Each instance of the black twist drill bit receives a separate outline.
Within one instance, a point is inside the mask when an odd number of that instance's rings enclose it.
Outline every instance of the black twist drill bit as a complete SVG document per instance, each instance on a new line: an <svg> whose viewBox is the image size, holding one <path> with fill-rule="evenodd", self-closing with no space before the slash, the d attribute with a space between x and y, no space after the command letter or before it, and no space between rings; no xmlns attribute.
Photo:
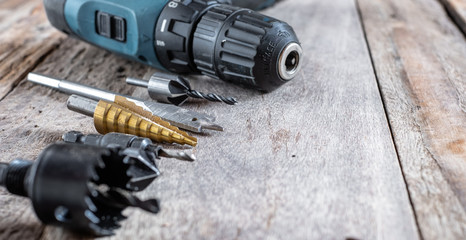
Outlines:
<svg viewBox="0 0 466 240"><path fill-rule="evenodd" d="M192 89L188 80L178 75L158 72L155 72L151 77L149 81L139 79L131 78L127 78L126 81L128 84L147 88L149 94L152 99L159 101L173 104L178 106L182 104L190 97L201 99L203 99L214 102L222 102L230 105L234 105L238 102L235 98L231 97L225 97L212 93L206 94Z"/></svg>
<svg viewBox="0 0 466 240"><path fill-rule="evenodd" d="M121 212L128 207L136 207L152 213L157 213L160 205L156 199L141 200L131 193L145 189L159 173L154 167L140 149L130 148L123 149L92 146L80 144L63 143L51 145L44 150L35 161L21 160L14 160L8 164L0 162L0 186L4 186L10 193L30 198L35 212L38 217L43 223L63 226L77 232L101 236L114 235L114 230L120 227L119 222L127 218Z"/></svg>
<svg viewBox="0 0 466 240"><path fill-rule="evenodd" d="M207 94L194 90L186 90L186 93L189 97L201 99L205 99L209 101L216 102L221 102L225 103L229 105L234 105L238 102L237 101L234 97L226 97L220 96L216 94L211 93Z"/></svg>

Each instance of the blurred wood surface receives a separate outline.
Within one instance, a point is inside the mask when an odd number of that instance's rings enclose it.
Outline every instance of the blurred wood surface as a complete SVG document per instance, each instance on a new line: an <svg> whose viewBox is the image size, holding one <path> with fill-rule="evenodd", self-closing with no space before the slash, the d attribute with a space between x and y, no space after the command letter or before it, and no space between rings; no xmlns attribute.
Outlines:
<svg viewBox="0 0 466 240"><path fill-rule="evenodd" d="M158 163L163 175L139 196L143 198L159 198L163 210L155 216L132 208L124 211L128 217L114 239L401 239L462 239L466 236L465 203L465 135L466 130L465 97L466 46L464 37L439 3L434 0L358 0L315 1L285 0L263 12L289 23L296 31L304 49L304 65L298 77L272 93L265 94L201 76L189 76L196 89L237 97L240 102L238 106L192 101L183 107L215 115L226 131L192 135L199 137L199 145L192 151L199 157L195 163L189 163L166 159ZM125 77L147 77L156 70L68 37L51 27L45 16L41 1L23 0L0 0L0 152L3 163L17 158L34 159L47 144L60 140L62 134L72 129L95 134L91 118L66 110L67 95L25 81L25 74L32 71L148 99L146 91L124 84ZM79 237L61 228L41 225L28 200L14 196L0 188L0 239L58 239Z"/></svg>

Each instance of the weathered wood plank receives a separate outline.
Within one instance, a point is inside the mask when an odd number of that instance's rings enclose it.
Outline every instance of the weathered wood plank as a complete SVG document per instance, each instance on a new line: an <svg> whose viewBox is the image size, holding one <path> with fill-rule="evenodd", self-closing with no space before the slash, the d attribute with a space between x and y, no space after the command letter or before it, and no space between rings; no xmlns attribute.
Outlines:
<svg viewBox="0 0 466 240"><path fill-rule="evenodd" d="M396 0L385 1L359 0L360 9L376 72L392 129L399 156L422 234L425 239L460 239L466 236L466 112L465 106L466 90L466 43L463 36L445 14L440 4L431 0L416 1Z"/></svg>
<svg viewBox="0 0 466 240"><path fill-rule="evenodd" d="M14 1L9 0L0 2L0 100L5 97L24 76L29 71L41 61L41 57L45 55L52 49L57 46L62 35L56 31L48 24L43 11L41 1L32 1L28 0ZM0 239L29 239L38 238L43 230L43 226L38 224L33 212L27 199L12 197L6 194L4 190L0 188L0 198L2 208L0 211ZM4 121L8 116L2 107L2 116L0 122L0 139L4 139L4 129L8 124ZM1 151L12 151L9 149L16 149L14 145L10 146L5 146ZM26 155L24 156L33 158L33 155ZM2 158L4 162L8 158ZM0 140L3 145L4 141Z"/></svg>
<svg viewBox="0 0 466 240"><path fill-rule="evenodd" d="M53 28L47 21L42 5L42 1L26 1L8 1L0 2L0 93L0 100L6 96L18 83L31 70L52 50L58 46L64 36Z"/></svg>
<svg viewBox="0 0 466 240"><path fill-rule="evenodd" d="M40 5L38 1L24 0L17 0L13 1L9 0L7 1L0 1L0 30L3 31L9 28L19 20L27 16L36 8Z"/></svg>
<svg viewBox="0 0 466 240"><path fill-rule="evenodd" d="M95 133L92 123L92 119L72 112L66 109L66 103L67 96L50 89L30 85L23 81L13 92L0 102L0 153L4 162L20 157L26 159L34 159L48 144L60 140L62 134L73 129L77 129L87 133ZM80 78L89 78L88 83L92 82L96 86L128 94L135 88L126 87L124 83L124 75L142 77L139 72L144 72L147 68L141 65L131 63L126 60L73 39L67 39L56 52L35 70L42 72L80 80ZM0 187L0 235L0 239L21 239L38 238L44 234L46 239L61 239L62 230L56 228L48 227L46 232L42 233L44 228L35 216L28 201L8 194ZM95 81L95 79L102 79L107 81ZM44 233L53 232L53 236Z"/></svg>
<svg viewBox="0 0 466 240"><path fill-rule="evenodd" d="M294 27L302 42L305 53L304 66L299 77L273 93L264 94L204 77L192 78L196 88L239 97L240 104L234 107L197 101L190 103L185 107L215 114L227 131L221 133L213 132L199 135L199 145L194 151L199 160L194 163L166 160L161 161L159 165L164 174L140 196L161 198L162 212L155 216L140 211L128 210L129 219L117 233L117 238L159 239L234 239L294 239L347 238L370 239L378 238L415 239L419 237L414 217L390 133L354 1L286 0L266 12L287 21ZM65 107L66 96L53 90L23 82L0 103L0 153L6 162L16 157L33 158L49 143L58 140L66 130L80 130L87 133L94 132L91 119L69 111ZM68 38L38 66L35 71L124 93L147 97L143 90L125 86L124 76L140 77L154 70ZM17 198L0 191L0 212L9 222L0 225L6 229L14 222L19 222L16 229L32 225L16 235L0 230L0 237L11 238L42 234L42 239L71 237L69 233L53 227L46 227L43 232L40 224L33 216L27 201L17 205L10 204ZM5 208L23 210L5 212Z"/></svg>
<svg viewBox="0 0 466 240"><path fill-rule="evenodd" d="M462 30L465 35L466 33L466 0L440 0L443 4L450 15L456 23L461 30Z"/></svg>

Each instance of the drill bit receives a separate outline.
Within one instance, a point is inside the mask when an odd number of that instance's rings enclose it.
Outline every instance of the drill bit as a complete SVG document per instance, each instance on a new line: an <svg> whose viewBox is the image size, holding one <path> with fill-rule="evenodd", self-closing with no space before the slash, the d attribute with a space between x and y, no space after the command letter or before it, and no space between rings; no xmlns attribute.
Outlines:
<svg viewBox="0 0 466 240"><path fill-rule="evenodd" d="M178 106L184 103L189 97L208 100L209 101L218 102L222 102L231 105L233 105L237 103L236 99L232 97L225 97L212 93L206 94L192 89L188 80L178 75L158 72L155 72L151 77L149 81L133 78L127 78L126 81L128 84L147 88L151 98L159 101L173 104Z"/></svg>
<svg viewBox="0 0 466 240"><path fill-rule="evenodd" d="M98 133L105 134L111 132L117 132L136 135L149 138L154 141L159 142L186 144L193 146L197 146L197 139L191 136L158 117L152 115L142 108L120 96L115 96L115 102L109 102L102 100L98 102L90 99L74 95L71 95L67 101L67 105L69 109L94 118L94 124Z"/></svg>
<svg viewBox="0 0 466 240"><path fill-rule="evenodd" d="M196 159L196 158L193 154L189 154L185 152L176 151L164 149L162 149L158 151L158 156L162 157L171 158L175 158L180 160L189 161L195 161Z"/></svg>
<svg viewBox="0 0 466 240"><path fill-rule="evenodd" d="M186 93L189 97L201 99L205 99L209 101L216 102L223 102L229 105L234 105L238 102L237 101L235 98L231 97L226 97L220 96L216 94L210 93L206 94L198 91L189 89Z"/></svg>
<svg viewBox="0 0 466 240"><path fill-rule="evenodd" d="M154 162L161 157L173 158L186 161L193 161L197 158L192 154L189 154L185 152L179 151L171 151L163 149L161 146L156 145L148 138L139 137L132 135L113 132L104 135L92 134L84 135L83 133L76 131L71 131L64 134L62 138L65 142L91 145L104 147L115 146L115 145L124 148L129 148L129 147L141 149L150 152L150 156Z"/></svg>
<svg viewBox="0 0 466 240"><path fill-rule="evenodd" d="M157 213L159 209L158 199L141 200L131 193L145 189L157 175L144 162L146 157L138 154L143 150L128 148L123 150L119 148L108 148L77 144L61 143L51 145L44 150L35 161L22 160L16 159L8 164L0 162L0 186L4 186L11 193L21 196L30 198L36 215L43 223L63 226L79 233L85 233L97 236L104 236L113 235L115 230L120 227L119 222L127 218L121 212L128 207L136 207L152 213Z"/></svg>
<svg viewBox="0 0 466 240"><path fill-rule="evenodd" d="M139 99L92 87L64 80L57 79L35 73L29 73L27 77L28 81L53 88L68 94L74 94L91 99L96 101L103 100L110 102L115 102L118 96L126 101L132 102L138 106L151 113L152 115L157 116L177 127L187 130L200 133L203 129L207 129L219 131L223 131L222 127L214 123L215 117L167 104L158 103L153 101L146 101Z"/></svg>

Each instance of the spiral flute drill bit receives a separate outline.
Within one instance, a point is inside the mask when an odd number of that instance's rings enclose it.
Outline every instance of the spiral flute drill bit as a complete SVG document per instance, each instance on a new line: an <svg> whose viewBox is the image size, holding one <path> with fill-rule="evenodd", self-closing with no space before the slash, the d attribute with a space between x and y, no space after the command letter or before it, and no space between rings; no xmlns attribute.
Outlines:
<svg viewBox="0 0 466 240"><path fill-rule="evenodd" d="M203 99L214 102L223 102L229 105L233 105L237 103L236 99L232 97L226 97L220 96L216 94L210 93L206 94L195 90L190 90L187 90L186 94L190 97L194 98Z"/></svg>
<svg viewBox="0 0 466 240"><path fill-rule="evenodd" d="M178 75L158 72L155 72L151 77L149 81L139 79L131 78L127 78L126 81L128 84L147 88L151 98L156 100L162 102L170 103L178 106L182 104L190 97L194 98L203 99L214 102L222 102L231 105L238 103L236 99L232 97L225 97L215 94L211 93L207 94L191 89L190 83L184 78Z"/></svg>
<svg viewBox="0 0 466 240"><path fill-rule="evenodd" d="M4 186L10 193L30 198L36 215L43 223L63 226L77 232L101 236L112 235L120 226L119 222L127 218L121 214L126 207L136 207L152 213L157 213L160 205L156 199L142 200L132 195L132 191L139 191L145 189L158 174L154 165L148 161L147 157L142 150L133 148L122 149L118 148L107 148L78 144L60 143L51 145L44 150L35 161L19 160L14 160L8 164L0 162L0 186Z"/></svg>

